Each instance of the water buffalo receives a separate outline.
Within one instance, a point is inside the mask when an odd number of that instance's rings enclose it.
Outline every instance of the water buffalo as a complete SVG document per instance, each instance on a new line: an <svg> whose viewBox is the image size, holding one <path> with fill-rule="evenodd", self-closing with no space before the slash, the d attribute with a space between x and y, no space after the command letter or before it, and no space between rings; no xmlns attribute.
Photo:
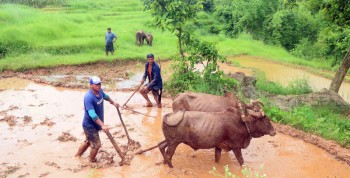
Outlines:
<svg viewBox="0 0 350 178"><path fill-rule="evenodd" d="M136 43L139 47L140 46L144 44L144 40L146 37L145 32L144 34L143 30L140 30L136 32Z"/></svg>
<svg viewBox="0 0 350 178"><path fill-rule="evenodd" d="M257 115L264 114L260 108L258 104L264 105L259 101L251 100L251 102L247 104L241 102L235 94L231 92L226 92L223 96L219 96L208 94L203 93L185 92L186 93L181 93L176 96L172 105L174 113L179 110L192 111L199 111L214 112L225 111L232 107L239 108L239 105L242 105L242 111L246 115L248 111L252 115L256 114Z"/></svg>
<svg viewBox="0 0 350 178"><path fill-rule="evenodd" d="M147 45L152 46L153 40L153 35L149 32L145 35L145 39L147 43Z"/></svg>
<svg viewBox="0 0 350 178"><path fill-rule="evenodd" d="M212 112L225 111L229 109L231 107L238 108L238 102L239 100L234 93L230 92L226 92L224 96L219 96L208 94L203 93L185 92L186 93L181 93L176 96L172 105L174 113L175 112L179 110L194 111L205 111Z"/></svg>
<svg viewBox="0 0 350 178"><path fill-rule="evenodd" d="M244 163L241 151L241 149L247 148L250 142L251 138L257 138L267 134L274 136L276 133L269 119L266 115L261 115L257 117L249 115L243 119L239 110L239 109L231 107L227 111L217 112L185 111L179 111L164 115L163 119L162 130L165 137L165 141L163 141L158 144L160 151L169 167L173 169L172 161L172 157L174 154L177 146L181 143L185 143L195 150L200 149L206 149L215 148L215 162L219 161L222 149L233 151L240 165Z"/></svg>

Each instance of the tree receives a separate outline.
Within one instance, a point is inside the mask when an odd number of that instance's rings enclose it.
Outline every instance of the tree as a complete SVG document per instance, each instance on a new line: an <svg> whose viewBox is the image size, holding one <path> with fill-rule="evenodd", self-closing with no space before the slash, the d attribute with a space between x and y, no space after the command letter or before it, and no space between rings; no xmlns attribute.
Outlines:
<svg viewBox="0 0 350 178"><path fill-rule="evenodd" d="M155 19L154 20L155 25L163 30L166 29L170 30L173 33L175 33L178 39L178 45L180 54L184 59L183 41L182 43L184 28L188 21L193 19L196 15L199 10L202 9L203 4L202 1L194 0L142 0L146 8L150 10L152 15Z"/></svg>
<svg viewBox="0 0 350 178"><path fill-rule="evenodd" d="M328 0L325 5L324 9L323 9L325 17L331 22L344 29L349 28L350 24L350 4L348 1L340 0ZM332 81L329 89L333 91L338 92L346 74L350 67L350 46L343 60Z"/></svg>
<svg viewBox="0 0 350 178"><path fill-rule="evenodd" d="M344 58L342 63L336 73L335 76L332 81L329 89L333 91L338 92L345 76L346 76L347 72L350 67L350 48L349 48L347 53Z"/></svg>

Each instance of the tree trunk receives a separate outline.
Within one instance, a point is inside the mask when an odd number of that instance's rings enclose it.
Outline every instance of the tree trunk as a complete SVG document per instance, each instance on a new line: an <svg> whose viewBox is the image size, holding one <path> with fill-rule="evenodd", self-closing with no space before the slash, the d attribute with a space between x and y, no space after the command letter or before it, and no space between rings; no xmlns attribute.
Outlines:
<svg viewBox="0 0 350 178"><path fill-rule="evenodd" d="M349 48L347 53L343 60L343 61L335 75L335 76L332 81L329 89L338 93L338 92L343 81L346 75L348 70L350 67L350 48Z"/></svg>
<svg viewBox="0 0 350 178"><path fill-rule="evenodd" d="M184 58L184 53L182 47L182 30L180 27L178 30L178 36L179 34L178 38L178 42L180 54L183 60Z"/></svg>

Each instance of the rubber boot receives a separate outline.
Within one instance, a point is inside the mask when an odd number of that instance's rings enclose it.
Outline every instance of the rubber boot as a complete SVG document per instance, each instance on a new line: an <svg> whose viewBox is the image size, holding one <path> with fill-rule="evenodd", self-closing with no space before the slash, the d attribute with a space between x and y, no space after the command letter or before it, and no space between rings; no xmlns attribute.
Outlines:
<svg viewBox="0 0 350 178"><path fill-rule="evenodd" d="M99 148L91 148L90 150L89 161L92 162L97 162L96 158L95 158L98 152Z"/></svg>
<svg viewBox="0 0 350 178"><path fill-rule="evenodd" d="M79 148L76 154L75 153L75 157L79 157L88 149L89 145L89 143L87 142L83 142Z"/></svg>

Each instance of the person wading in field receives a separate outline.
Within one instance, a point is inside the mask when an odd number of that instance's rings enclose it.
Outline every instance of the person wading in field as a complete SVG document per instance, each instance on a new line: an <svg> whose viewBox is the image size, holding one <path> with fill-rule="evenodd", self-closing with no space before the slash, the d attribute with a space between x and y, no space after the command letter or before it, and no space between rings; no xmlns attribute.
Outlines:
<svg viewBox="0 0 350 178"><path fill-rule="evenodd" d="M141 83L142 85L145 81L147 77L149 82L142 88L141 88L140 92L147 102L145 106L146 107L151 107L153 106L149 98L148 97L147 93L151 91L157 104L158 108L162 107L161 101L162 89L163 85L162 81L161 72L159 65L155 62L154 61L154 55L152 54L148 54L147 57L147 61L145 65L145 70Z"/></svg>
<svg viewBox="0 0 350 178"><path fill-rule="evenodd" d="M113 43L116 41L117 37L114 33L111 32L111 28L109 28L111 27L107 28L107 32L105 36L105 44L106 56L108 56L108 52L111 52L112 56L114 52L114 48Z"/></svg>
<svg viewBox="0 0 350 178"><path fill-rule="evenodd" d="M87 150L89 146L91 147L90 151L89 160L92 162L96 162L96 156L101 145L100 137L98 132L101 130L105 131L105 132L109 130L108 126L104 124L104 100L108 101L116 107L119 107L119 104L111 99L101 88L101 79L96 76L92 76L89 81L90 87L89 91L85 94L84 99L84 111L85 111L83 120L82 125L86 138L79 148L75 156L79 157Z"/></svg>

